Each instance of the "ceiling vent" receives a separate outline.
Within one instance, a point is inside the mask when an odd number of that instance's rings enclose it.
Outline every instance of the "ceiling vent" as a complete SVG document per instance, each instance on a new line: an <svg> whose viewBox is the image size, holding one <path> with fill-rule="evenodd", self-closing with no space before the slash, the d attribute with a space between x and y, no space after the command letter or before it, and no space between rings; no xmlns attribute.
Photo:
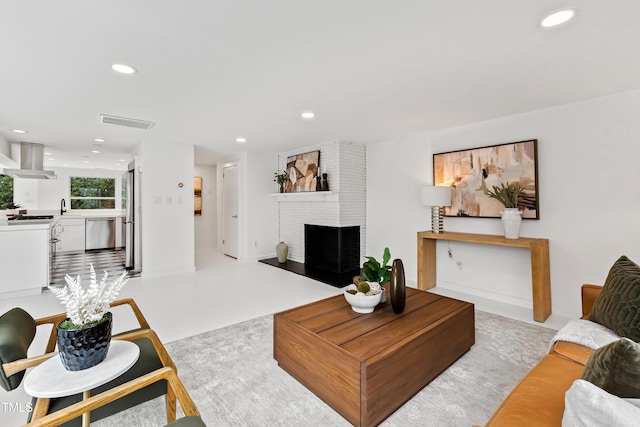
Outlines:
<svg viewBox="0 0 640 427"><path fill-rule="evenodd" d="M153 127L156 123L147 121L129 118L120 117L102 114L100 116L100 122L104 124L109 124L123 126L127 127L147 130Z"/></svg>

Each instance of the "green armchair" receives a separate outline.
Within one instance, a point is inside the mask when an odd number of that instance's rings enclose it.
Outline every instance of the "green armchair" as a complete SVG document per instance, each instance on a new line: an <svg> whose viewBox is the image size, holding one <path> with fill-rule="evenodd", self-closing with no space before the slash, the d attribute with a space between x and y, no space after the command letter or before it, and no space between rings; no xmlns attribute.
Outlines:
<svg viewBox="0 0 640 427"><path fill-rule="evenodd" d="M23 427L50 427L57 426L66 421L77 418L87 411L94 411L104 405L109 404L125 397L149 385L161 381L168 381L168 386L179 402L185 416L169 424L172 427L206 427L201 418L196 406L172 368L164 367L126 383L77 403L61 410L28 423Z"/></svg>
<svg viewBox="0 0 640 427"><path fill-rule="evenodd" d="M55 333L55 325L66 318L65 313L34 320L25 310L15 308L0 316L0 384L5 390L10 391L18 387L22 381L26 369L37 365L54 356L56 340ZM140 347L140 355L138 361L123 375L91 391L91 395L97 395L122 385L164 367L168 367L175 372L176 368L168 353L142 314L133 300L120 300L113 303L112 306L127 304L132 308L140 327L130 331L114 335L113 339L130 340ZM91 410L90 419L98 420L160 396L165 396L167 419L169 423L176 419L176 404L174 392L165 380L151 382L131 392L127 399L118 399ZM58 398L33 398L33 410L29 415L28 422L57 412L82 401L82 394ZM34 357L28 357L27 352L35 337L36 327L45 324L53 325L44 354ZM81 422L80 416L65 422L64 426L79 426Z"/></svg>

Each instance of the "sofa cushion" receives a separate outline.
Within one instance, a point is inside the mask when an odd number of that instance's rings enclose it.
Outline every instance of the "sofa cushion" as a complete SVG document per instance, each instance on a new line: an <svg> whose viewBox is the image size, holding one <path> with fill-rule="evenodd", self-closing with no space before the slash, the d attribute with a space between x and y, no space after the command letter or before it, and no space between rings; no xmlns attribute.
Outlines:
<svg viewBox="0 0 640 427"><path fill-rule="evenodd" d="M562 427L606 426L627 427L637 426L640 415L640 409L622 399L615 396L584 380L576 380L565 394L565 409L562 420Z"/></svg>
<svg viewBox="0 0 640 427"><path fill-rule="evenodd" d="M596 299L589 317L591 321L596 322L608 327L621 336L629 338L636 342L640 341L640 267L635 263L625 256L621 256L612 266L607 277L602 291Z"/></svg>
<svg viewBox="0 0 640 427"><path fill-rule="evenodd" d="M586 365L581 378L592 383L597 386L610 393L620 397L631 398L640 398L640 345L627 338L623 338L597 350L591 355Z"/></svg>

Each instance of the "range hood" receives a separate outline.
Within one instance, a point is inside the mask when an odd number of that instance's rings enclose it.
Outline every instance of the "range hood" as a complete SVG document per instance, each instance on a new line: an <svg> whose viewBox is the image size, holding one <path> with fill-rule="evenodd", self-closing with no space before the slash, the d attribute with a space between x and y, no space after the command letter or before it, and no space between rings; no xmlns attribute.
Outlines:
<svg viewBox="0 0 640 427"><path fill-rule="evenodd" d="M47 171L43 170L44 144L21 142L20 147L20 169L4 169L2 174L11 176L15 178L42 179L56 179L57 177L53 171Z"/></svg>

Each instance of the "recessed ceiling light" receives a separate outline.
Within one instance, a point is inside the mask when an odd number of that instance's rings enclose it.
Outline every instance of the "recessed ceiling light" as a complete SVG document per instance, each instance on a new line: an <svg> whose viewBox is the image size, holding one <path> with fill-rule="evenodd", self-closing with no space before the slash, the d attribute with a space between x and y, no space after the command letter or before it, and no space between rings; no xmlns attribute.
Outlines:
<svg viewBox="0 0 640 427"><path fill-rule="evenodd" d="M55 158L48 158L49 161L55 161Z"/></svg>
<svg viewBox="0 0 640 427"><path fill-rule="evenodd" d="M100 154L101 152L98 150L92 150L91 152L96 154Z"/></svg>
<svg viewBox="0 0 640 427"><path fill-rule="evenodd" d="M577 9L569 8L555 11L547 15L540 23L541 26L547 28L556 26L566 22L573 18L577 14Z"/></svg>
<svg viewBox="0 0 640 427"><path fill-rule="evenodd" d="M44 152L44 155L52 155L52 153L50 152Z"/></svg>
<svg viewBox="0 0 640 427"><path fill-rule="evenodd" d="M124 159L120 159L117 161L122 162L126 162L126 160Z"/></svg>
<svg viewBox="0 0 640 427"><path fill-rule="evenodd" d="M246 138L242 137L238 137L237 139L236 137L236 142L239 143L245 143L247 141Z"/></svg>
<svg viewBox="0 0 640 427"><path fill-rule="evenodd" d="M310 111L306 111L301 114L302 118L307 119L313 119L315 116L316 115L312 112Z"/></svg>
<svg viewBox="0 0 640 427"><path fill-rule="evenodd" d="M104 139L96 138L93 140L96 142L105 142L105 141Z"/></svg>
<svg viewBox="0 0 640 427"><path fill-rule="evenodd" d="M19 129L12 129L13 132L23 134L27 133L27 131Z"/></svg>
<svg viewBox="0 0 640 427"><path fill-rule="evenodd" d="M115 163L115 166L121 166L121 164L119 163Z"/></svg>
<svg viewBox="0 0 640 427"><path fill-rule="evenodd" d="M134 74L138 72L139 71L135 68L131 66L124 64L113 64L112 63L111 68L116 71L123 74Z"/></svg>
<svg viewBox="0 0 640 427"><path fill-rule="evenodd" d="M89 164L87 163L91 163L87 160L83 160L82 163Z"/></svg>

